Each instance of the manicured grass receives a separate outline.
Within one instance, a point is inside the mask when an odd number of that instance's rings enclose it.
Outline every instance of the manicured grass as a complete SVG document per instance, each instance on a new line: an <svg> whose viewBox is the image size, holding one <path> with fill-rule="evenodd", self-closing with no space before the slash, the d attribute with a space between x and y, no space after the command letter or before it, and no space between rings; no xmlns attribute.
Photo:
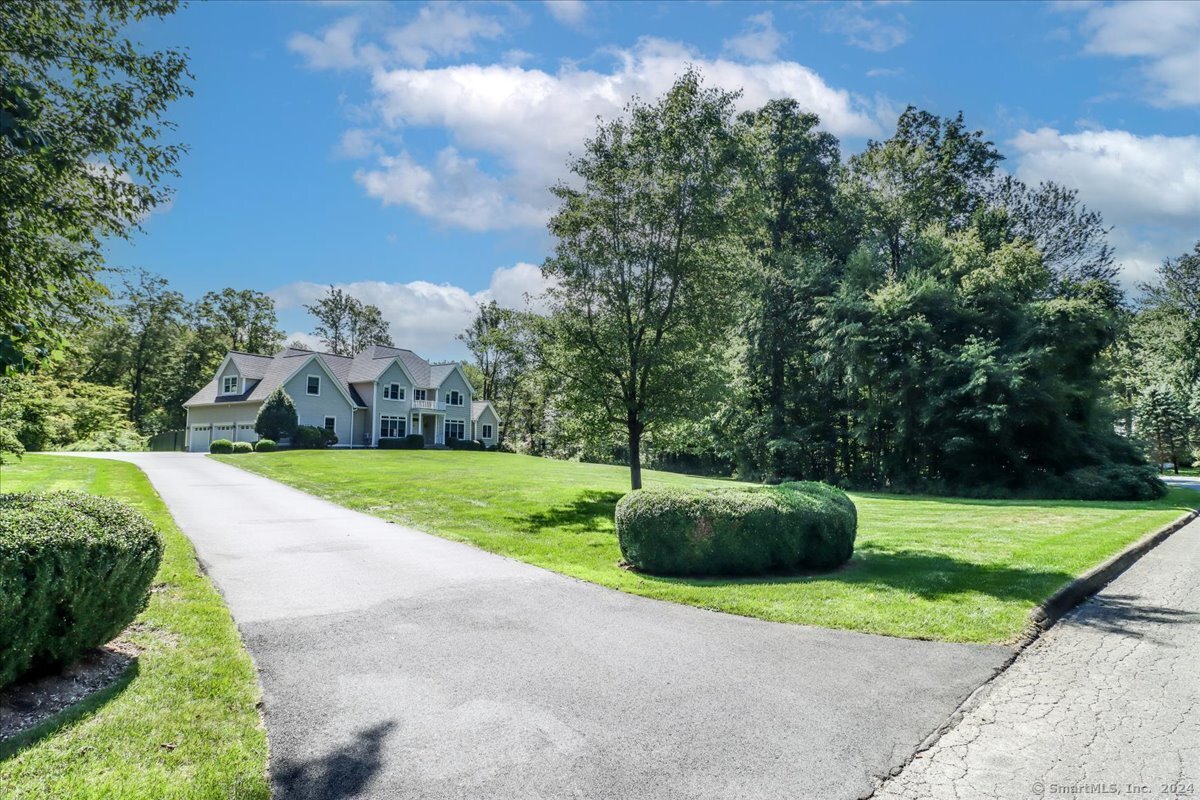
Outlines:
<svg viewBox="0 0 1200 800"><path fill-rule="evenodd" d="M148 607L124 636L142 648L136 667L120 684L0 749L0 796L8 800L108 799L215 798L234 800L269 798L266 737L256 707L260 696L254 669L228 611L211 582L200 572L193 549L142 472L131 464L108 460L28 455L20 463L3 465L0 486L3 492L79 490L123 500L147 514L165 538L166 548Z"/></svg>
<svg viewBox="0 0 1200 800"><path fill-rule="evenodd" d="M628 488L626 468L566 462L499 453L428 451L301 451L218 457L222 461L265 475L348 507L627 592L767 619L907 637L969 642L1007 642L1023 630L1028 612L1062 585L1150 531L1173 520L1200 501L1200 493L1175 488L1165 500L1143 503L1044 501L981 501L894 495L853 495L860 514L855 556L847 566L832 573L744 580L659 579L622 569L613 523L614 506ZM652 471L645 473L645 485L719 486L722 481Z"/></svg>

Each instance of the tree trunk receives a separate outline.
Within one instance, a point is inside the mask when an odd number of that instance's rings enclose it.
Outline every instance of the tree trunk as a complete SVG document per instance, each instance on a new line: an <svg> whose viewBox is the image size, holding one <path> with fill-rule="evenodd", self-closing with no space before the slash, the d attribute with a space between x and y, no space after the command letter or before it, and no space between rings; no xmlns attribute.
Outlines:
<svg viewBox="0 0 1200 800"><path fill-rule="evenodd" d="M627 420L630 468L631 490L637 490L642 488L640 456L640 441L644 426L640 421L636 412L630 410Z"/></svg>

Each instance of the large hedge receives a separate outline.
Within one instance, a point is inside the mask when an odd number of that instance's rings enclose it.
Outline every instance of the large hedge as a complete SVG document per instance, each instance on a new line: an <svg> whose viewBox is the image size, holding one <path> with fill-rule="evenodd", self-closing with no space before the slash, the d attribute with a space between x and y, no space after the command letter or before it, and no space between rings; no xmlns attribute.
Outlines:
<svg viewBox="0 0 1200 800"><path fill-rule="evenodd" d="M410 434L406 436L398 438L381 438L377 446L381 449L424 449L425 445L424 438L421 434Z"/></svg>
<svg viewBox="0 0 1200 800"><path fill-rule="evenodd" d="M298 417L294 402L281 385L270 393L258 411L255 423L255 431L262 437L276 441L293 436L298 426Z"/></svg>
<svg viewBox="0 0 1200 800"><path fill-rule="evenodd" d="M145 608L152 580L159 567L163 550L162 540L150 521L129 506L113 500L72 492L44 494L0 494L0 688L28 672L49 670L75 661L83 652L110 641Z"/></svg>
<svg viewBox="0 0 1200 800"><path fill-rule="evenodd" d="M852 554L857 525L856 507L843 491L821 483L790 483L771 487L743 487L708 490L675 488L638 490L623 496L616 509L616 524L621 553L628 564L648 572L667 575L747 576L810 569L828 569L846 562Z"/></svg>

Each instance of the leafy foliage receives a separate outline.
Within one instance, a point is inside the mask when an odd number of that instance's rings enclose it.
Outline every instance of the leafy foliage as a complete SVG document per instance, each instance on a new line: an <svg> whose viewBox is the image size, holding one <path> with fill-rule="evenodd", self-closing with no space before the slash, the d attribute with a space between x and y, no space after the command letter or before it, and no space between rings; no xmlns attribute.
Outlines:
<svg viewBox="0 0 1200 800"><path fill-rule="evenodd" d="M0 53L0 169L0 284L5 300L0 306L0 374L42 363L62 345L61 333L69 322L89 317L91 303L105 291L95 278L104 267L102 243L108 237L128 237L155 208L171 196L164 182L174 175L184 146L164 140L174 125L164 117L170 104L189 93L186 56L180 50L143 51L122 33L128 23L171 15L178 4L172 0L109 0L105 2L12 0L0 4L0 27L5 33Z"/></svg>
<svg viewBox="0 0 1200 800"><path fill-rule="evenodd" d="M251 453L255 451L254 445L248 442L243 442L239 441L232 444L231 453L236 454L242 454Z"/></svg>
<svg viewBox="0 0 1200 800"><path fill-rule="evenodd" d="M655 574L720 576L757 575L806 569L828 569L844 563L852 555L858 517L853 503L842 491L821 483L790 483L775 487L750 487L719 489L649 489L628 493L616 506L616 526L622 557L633 566Z"/></svg>
<svg viewBox="0 0 1200 800"><path fill-rule="evenodd" d="M209 447L209 452L215 454L229 454L233 452L233 448L234 442L224 438L211 441Z"/></svg>
<svg viewBox="0 0 1200 800"><path fill-rule="evenodd" d="M263 438L276 441L293 436L298 426L298 417L294 401L281 385L271 392L260 407L255 422L255 431Z"/></svg>
<svg viewBox="0 0 1200 800"><path fill-rule="evenodd" d="M334 354L351 356L372 345L382 345L393 346L388 324L377 306L365 303L330 285L328 292L313 304L304 306L318 321L313 333L327 349Z"/></svg>
<svg viewBox="0 0 1200 800"><path fill-rule="evenodd" d="M735 95L702 86L698 73L687 72L655 103L631 102L625 118L603 124L571 166L581 188L558 185L554 190L562 205L549 225L558 242L542 271L554 283L548 294L554 312L545 332L552 372L560 382L564 408L602 428L623 430L627 436L632 487L640 488L640 442L646 428L687 413L687 409L712 397L719 386L720 340L733 321L740 260L732 239L736 147L731 128Z"/></svg>
<svg viewBox="0 0 1200 800"><path fill-rule="evenodd" d="M423 435L419 434L410 434L406 436L398 438L381 438L378 446L382 449L424 449L425 445L425 441Z"/></svg>
<svg viewBox="0 0 1200 800"><path fill-rule="evenodd" d="M338 437L332 432L322 427L301 425L296 428L291 440L292 447L296 449L323 449L338 444Z"/></svg>
<svg viewBox="0 0 1200 800"><path fill-rule="evenodd" d="M135 510L119 502L77 493L48 494L0 494L0 688L31 670L44 670L68 664L88 649L103 645L126 627L147 604L149 588L163 555L163 543L152 523Z"/></svg>
<svg viewBox="0 0 1200 800"><path fill-rule="evenodd" d="M130 397L124 390L85 381L60 381L46 374L26 373L0 378L0 433L8 444L6 448L12 455L20 452L61 449L104 450L145 450L145 440L133 427L126 415Z"/></svg>
<svg viewBox="0 0 1200 800"><path fill-rule="evenodd" d="M277 444L274 440L267 438L262 438L255 442L253 448L255 452L274 452L277 448Z"/></svg>

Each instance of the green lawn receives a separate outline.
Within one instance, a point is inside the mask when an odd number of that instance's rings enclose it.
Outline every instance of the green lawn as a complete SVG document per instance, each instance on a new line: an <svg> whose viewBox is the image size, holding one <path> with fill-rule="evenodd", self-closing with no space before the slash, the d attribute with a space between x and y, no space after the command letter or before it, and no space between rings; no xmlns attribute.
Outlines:
<svg viewBox="0 0 1200 800"><path fill-rule="evenodd" d="M907 637L969 642L1010 642L1023 630L1028 612L1060 586L1148 532L1171 521L1200 502L1200 493L1176 489L1163 501L1143 503L1040 501L981 501L893 495L853 495L861 516L855 556L847 566L832 573L745 580L660 579L623 570L613 524L614 505L628 488L627 468L557 461L510 454L448 451L302 451L216 457L355 509L589 581L636 594L767 619ZM721 486L721 481L653 471L644 473L645 485Z"/></svg>
<svg viewBox="0 0 1200 800"><path fill-rule="evenodd" d="M8 800L108 799L217 798L228 800L270 797L266 773L267 743L257 710L259 691L253 666L228 611L212 584L199 570L194 551L143 474L135 466L118 461L27 455L20 463L3 465L0 486L5 491L77 489L126 501L150 516L164 537L167 546L149 604L126 637L143 649L134 668L114 689L86 701L16 742L0 749L0 796Z"/></svg>

